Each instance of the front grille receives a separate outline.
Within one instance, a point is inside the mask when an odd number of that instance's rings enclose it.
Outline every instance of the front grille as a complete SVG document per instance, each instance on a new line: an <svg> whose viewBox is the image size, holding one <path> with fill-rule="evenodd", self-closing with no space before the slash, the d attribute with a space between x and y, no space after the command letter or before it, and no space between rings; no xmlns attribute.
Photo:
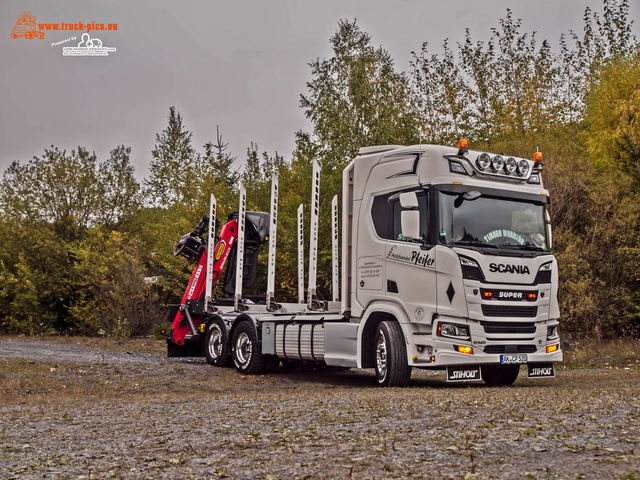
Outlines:
<svg viewBox="0 0 640 480"><path fill-rule="evenodd" d="M491 354L503 354L507 353L512 354L516 353L521 354L535 353L537 351L537 347L534 345L489 345L484 348L484 353Z"/></svg>
<svg viewBox="0 0 640 480"><path fill-rule="evenodd" d="M523 323L519 322L480 322L484 328L485 333L490 334L530 334L535 333L536 327L534 323L527 322Z"/></svg>
<svg viewBox="0 0 640 480"><path fill-rule="evenodd" d="M489 317L537 317L537 306L517 306L495 305L487 305L483 304L482 309L483 315Z"/></svg>

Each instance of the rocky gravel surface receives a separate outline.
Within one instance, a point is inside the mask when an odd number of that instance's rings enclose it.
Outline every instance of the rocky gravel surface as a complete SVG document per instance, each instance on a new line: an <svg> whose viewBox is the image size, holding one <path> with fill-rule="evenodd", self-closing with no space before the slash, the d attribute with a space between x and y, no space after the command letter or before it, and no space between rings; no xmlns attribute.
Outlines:
<svg viewBox="0 0 640 480"><path fill-rule="evenodd" d="M524 371L513 387L489 388L479 384L446 384L442 372L413 371L411 387L403 389L377 389L372 371L316 372L289 372L282 369L272 375L242 376L233 369L216 369L197 359L166 359L159 344L141 354L134 343L115 350L104 345L87 345L29 339L0 339L0 442L0 479L85 479L124 478L128 479L307 478L493 478L640 479L640 369L560 370L554 380L528 380Z"/></svg>

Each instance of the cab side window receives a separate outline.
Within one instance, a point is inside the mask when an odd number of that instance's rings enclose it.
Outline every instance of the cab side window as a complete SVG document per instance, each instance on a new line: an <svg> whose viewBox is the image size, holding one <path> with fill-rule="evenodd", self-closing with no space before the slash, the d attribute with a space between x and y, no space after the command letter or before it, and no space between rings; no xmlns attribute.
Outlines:
<svg viewBox="0 0 640 480"><path fill-rule="evenodd" d="M401 217L402 208L396 194L386 194L375 197L372 204L371 216L376 233L379 237L389 240L402 240ZM428 196L426 191L417 192L418 205L420 213L420 235L422 240L429 243L428 232Z"/></svg>

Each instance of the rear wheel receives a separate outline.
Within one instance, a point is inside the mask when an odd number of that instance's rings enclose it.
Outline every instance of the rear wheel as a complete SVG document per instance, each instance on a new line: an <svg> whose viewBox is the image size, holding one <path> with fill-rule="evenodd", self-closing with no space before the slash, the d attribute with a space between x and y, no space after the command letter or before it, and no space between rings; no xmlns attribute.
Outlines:
<svg viewBox="0 0 640 480"><path fill-rule="evenodd" d="M234 364L238 371L245 374L254 374L261 373L264 369L266 360L264 355L261 352L254 326L249 321L243 320L234 330L232 343L233 347L232 355Z"/></svg>
<svg viewBox="0 0 640 480"><path fill-rule="evenodd" d="M406 347L401 327L396 321L382 321L377 328L375 340L375 371L379 386L403 387L408 385L411 374L411 366L408 365Z"/></svg>
<svg viewBox="0 0 640 480"><path fill-rule="evenodd" d="M208 326L205 338L205 355L207 362L211 365L222 367L226 367L230 366L232 362L231 355L231 350L227 336L227 330L222 319L216 318Z"/></svg>
<svg viewBox="0 0 640 480"><path fill-rule="evenodd" d="M503 386L512 385L518 377L520 365L481 365L481 373L482 379L486 385L493 386Z"/></svg>

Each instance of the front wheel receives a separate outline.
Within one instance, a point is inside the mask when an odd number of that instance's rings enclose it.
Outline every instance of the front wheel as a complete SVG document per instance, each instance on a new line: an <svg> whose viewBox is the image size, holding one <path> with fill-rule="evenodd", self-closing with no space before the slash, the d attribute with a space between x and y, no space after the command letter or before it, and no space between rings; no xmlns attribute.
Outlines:
<svg viewBox="0 0 640 480"><path fill-rule="evenodd" d="M505 386L512 385L518 377L520 366L516 364L514 365L481 365L481 373L482 379L487 386Z"/></svg>
<svg viewBox="0 0 640 480"><path fill-rule="evenodd" d="M229 342L227 336L227 330L222 319L216 317L208 326L205 338L205 356L208 363L215 366L222 367L226 367L230 366L232 362Z"/></svg>
<svg viewBox="0 0 640 480"><path fill-rule="evenodd" d="M386 387L404 387L408 385L411 374L411 366L408 365L406 347L402 330L399 324L394 321L383 321L378 325L375 338L375 369L378 385Z"/></svg>
<svg viewBox="0 0 640 480"><path fill-rule="evenodd" d="M261 373L264 369L266 360L260 349L255 328L249 321L243 320L238 325L234 331L232 344L233 346L233 362L238 371L244 374L254 374Z"/></svg>

